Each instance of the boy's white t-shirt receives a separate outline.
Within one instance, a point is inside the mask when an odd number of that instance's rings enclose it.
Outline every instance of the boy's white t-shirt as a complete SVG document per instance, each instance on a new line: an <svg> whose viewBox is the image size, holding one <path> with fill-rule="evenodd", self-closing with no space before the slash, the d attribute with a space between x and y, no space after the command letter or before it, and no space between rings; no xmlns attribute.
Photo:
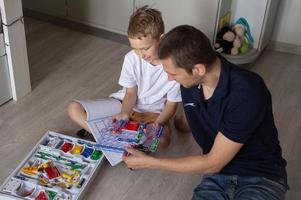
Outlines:
<svg viewBox="0 0 301 200"><path fill-rule="evenodd" d="M163 69L162 64L155 66L141 59L133 50L126 54L122 68L121 74L119 80L119 84L124 88L117 92L110 95L111 97L123 100L125 93L125 88L132 88L136 86L138 87L137 96L137 101L133 111L142 112L153 112L157 113L162 112L166 101L167 100L171 102L181 102L180 84L175 81L168 81L167 73Z"/></svg>

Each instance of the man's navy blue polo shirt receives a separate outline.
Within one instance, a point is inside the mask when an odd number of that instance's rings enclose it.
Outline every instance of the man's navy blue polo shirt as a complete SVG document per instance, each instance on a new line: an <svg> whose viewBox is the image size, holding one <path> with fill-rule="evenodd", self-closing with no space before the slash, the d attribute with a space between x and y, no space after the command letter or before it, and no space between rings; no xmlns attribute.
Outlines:
<svg viewBox="0 0 301 200"><path fill-rule="evenodd" d="M220 173L225 174L248 176L258 176L268 178L274 180L280 180L286 182L286 169L285 171L286 162L282 157L281 148L278 139L278 133L274 123L272 111L271 95L264 82L260 76L255 73L239 68L221 57L221 72L218 84L212 96L208 100L204 99L202 88L197 86L189 88L185 88L181 85L182 100L186 116L196 142L202 147L204 155L211 151L217 133L220 132L229 139L235 142L244 144L242 148L229 164L224 167Z"/></svg>

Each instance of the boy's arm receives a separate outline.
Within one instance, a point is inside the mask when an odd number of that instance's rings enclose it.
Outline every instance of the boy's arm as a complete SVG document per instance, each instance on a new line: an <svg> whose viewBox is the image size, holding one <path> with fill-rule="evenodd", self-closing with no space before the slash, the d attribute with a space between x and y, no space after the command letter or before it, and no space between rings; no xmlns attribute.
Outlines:
<svg viewBox="0 0 301 200"><path fill-rule="evenodd" d="M158 117L155 122L156 123L161 125L165 125L168 121L174 114L176 111L177 106L177 102L175 102L167 101L163 110Z"/></svg>
<svg viewBox="0 0 301 200"><path fill-rule="evenodd" d="M120 113L112 117L118 120L122 119L125 120L129 120L130 116L130 115L132 112L137 99L137 86L136 86L132 88L126 88L126 92L124 98L122 102L122 106L121 111Z"/></svg>

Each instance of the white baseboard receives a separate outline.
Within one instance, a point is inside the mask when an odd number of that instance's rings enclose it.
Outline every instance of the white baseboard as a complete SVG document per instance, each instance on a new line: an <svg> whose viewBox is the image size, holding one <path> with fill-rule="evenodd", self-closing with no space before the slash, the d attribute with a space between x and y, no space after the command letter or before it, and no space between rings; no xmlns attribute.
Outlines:
<svg viewBox="0 0 301 200"><path fill-rule="evenodd" d="M294 54L301 55L301 46L299 45L297 45L286 43L274 41L270 41L268 45L267 44L267 49L288 53Z"/></svg>

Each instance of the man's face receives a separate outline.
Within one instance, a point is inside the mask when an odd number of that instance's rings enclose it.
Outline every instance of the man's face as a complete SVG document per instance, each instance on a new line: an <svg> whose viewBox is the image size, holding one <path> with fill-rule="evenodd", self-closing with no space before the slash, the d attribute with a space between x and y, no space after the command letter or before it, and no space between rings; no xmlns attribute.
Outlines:
<svg viewBox="0 0 301 200"><path fill-rule="evenodd" d="M137 38L129 38L129 41L131 46L134 51L139 57L152 64L153 64L154 61L158 60L157 52L159 43L159 41L153 38L149 35L146 37L142 37L141 39Z"/></svg>
<svg viewBox="0 0 301 200"><path fill-rule="evenodd" d="M161 62L163 66L164 71L168 74L168 80L170 81L174 80L181 84L182 85L187 88L200 84L200 82L202 79L203 78L193 72L191 73L193 74L188 73L185 69L177 67L173 62L171 58L169 57L170 58L162 59L161 58Z"/></svg>

